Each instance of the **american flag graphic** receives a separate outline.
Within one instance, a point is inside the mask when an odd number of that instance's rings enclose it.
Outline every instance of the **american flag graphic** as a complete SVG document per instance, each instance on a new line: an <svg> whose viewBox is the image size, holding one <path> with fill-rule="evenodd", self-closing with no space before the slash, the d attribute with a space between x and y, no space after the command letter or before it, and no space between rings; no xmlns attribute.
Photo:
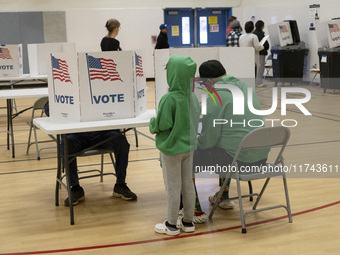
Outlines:
<svg viewBox="0 0 340 255"><path fill-rule="evenodd" d="M336 32L340 32L340 30L338 26L338 24L328 24L330 33Z"/></svg>
<svg viewBox="0 0 340 255"><path fill-rule="evenodd" d="M10 53L8 49L6 48L0 48L0 58L3 59L12 59L12 56L11 58Z"/></svg>
<svg viewBox="0 0 340 255"><path fill-rule="evenodd" d="M280 24L279 28L281 33L283 33L288 32L287 27L284 25L281 26Z"/></svg>
<svg viewBox="0 0 340 255"><path fill-rule="evenodd" d="M61 59L56 58L53 56L51 56L52 62L53 75L53 79L55 80L59 79L61 81L68 82L72 83L68 70L68 67L67 62Z"/></svg>
<svg viewBox="0 0 340 255"><path fill-rule="evenodd" d="M87 60L88 62L88 66L90 78L92 80L98 79L106 81L108 80L110 81L114 81L118 80L123 82L119 74L116 69L117 65L117 64L114 63L113 59L97 58L96 58L92 56L88 56Z"/></svg>
<svg viewBox="0 0 340 255"><path fill-rule="evenodd" d="M140 56L135 53L135 57L136 71L136 76L142 77L144 76L143 73L142 59L141 56Z"/></svg>

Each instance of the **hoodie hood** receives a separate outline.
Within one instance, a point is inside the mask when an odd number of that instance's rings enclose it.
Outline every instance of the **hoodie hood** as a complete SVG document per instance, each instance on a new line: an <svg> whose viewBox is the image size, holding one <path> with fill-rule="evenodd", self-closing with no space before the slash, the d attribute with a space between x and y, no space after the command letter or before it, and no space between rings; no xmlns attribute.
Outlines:
<svg viewBox="0 0 340 255"><path fill-rule="evenodd" d="M186 94L190 92L190 84L192 84L191 79L193 79L195 75L197 66L195 62L189 57L181 56L177 56L175 55L170 58L167 65L167 82L169 86L171 92L177 91Z"/></svg>

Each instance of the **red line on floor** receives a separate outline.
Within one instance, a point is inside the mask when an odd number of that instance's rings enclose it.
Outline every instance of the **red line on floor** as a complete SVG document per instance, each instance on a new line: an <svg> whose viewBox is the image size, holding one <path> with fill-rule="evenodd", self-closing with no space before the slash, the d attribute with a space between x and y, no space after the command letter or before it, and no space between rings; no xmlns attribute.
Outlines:
<svg viewBox="0 0 340 255"><path fill-rule="evenodd" d="M94 246L75 248L63 249L51 250L41 251L29 252L7 253L1 253L0 255L22 255L41 254L58 253L78 251L100 249L117 247L144 244L163 241L167 241L185 238L193 237L215 233L229 231L243 227L240 225L236 226L225 228L197 233L170 237L154 239L139 241L114 244ZM335 202L318 207L291 214L293 217L313 212L334 206L340 204L340 201ZM288 217L287 215L279 217L247 224L246 223L246 227L262 224L279 220L284 219Z"/></svg>

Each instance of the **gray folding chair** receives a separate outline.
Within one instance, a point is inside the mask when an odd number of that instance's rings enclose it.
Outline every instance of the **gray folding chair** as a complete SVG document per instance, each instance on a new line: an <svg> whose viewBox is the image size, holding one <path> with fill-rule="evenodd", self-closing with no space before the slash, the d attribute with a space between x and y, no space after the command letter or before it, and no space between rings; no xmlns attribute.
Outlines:
<svg viewBox="0 0 340 255"><path fill-rule="evenodd" d="M292 222L292 218L289 199L288 190L284 166L283 152L286 146L290 136L290 132L288 128L279 126L281 127L269 127L259 128L249 133L244 137L239 146L232 162L230 166L235 167L236 171L227 173L225 180L220 190L216 201L220 201L221 196L229 178L236 179L237 185L238 196L229 200L238 199L240 210L240 215L242 226L242 233L246 233L245 219L247 215L251 213L274 209L282 207L286 209L290 223ZM252 172L240 171L238 166L237 159L241 151L246 150L277 147L281 148L273 164L267 164L262 167L258 167L256 171ZM281 176L283 179L284 190L285 190L286 205L278 205L257 209L257 206L271 178ZM259 194L255 193L242 196L240 184L240 181L252 181L260 179L266 179L266 180ZM247 197L251 197L254 196L258 196L251 210L244 213L243 210L242 198ZM210 213L209 217L211 220L218 203L215 203Z"/></svg>
<svg viewBox="0 0 340 255"><path fill-rule="evenodd" d="M263 77L266 78L270 77L270 72L273 68L272 63L272 55L270 55L266 58L265 63L265 71Z"/></svg>
<svg viewBox="0 0 340 255"><path fill-rule="evenodd" d="M97 155L101 155L101 158L100 169L94 169L88 170L78 171L79 176L79 180L84 179L96 177L100 177L100 182L103 182L103 177L107 175L111 175L116 176L116 165L112 154L113 150L103 149L92 149L88 150L84 149L86 150L81 151L77 157L84 157ZM62 180L66 177L66 173L62 174L64 167L60 167L62 168L58 168L57 172L56 185L55 198L55 202L58 207L59 203L59 190L63 185L67 190L67 184ZM105 154L109 154L113 166L114 172L108 172L104 173L104 156Z"/></svg>
<svg viewBox="0 0 340 255"><path fill-rule="evenodd" d="M112 153L113 152L112 150L102 149L93 149L91 150L85 151L78 156L79 157L84 157L96 155L101 155L101 159L100 170L99 169L87 170L82 171L78 171L79 175L79 179L83 179L95 177L100 177L100 182L103 182L103 176L108 175L116 175L115 172L115 162ZM109 154L111 159L112 164L114 169L114 172L110 172L104 173L104 156L105 154ZM92 173L90 172L97 172L97 174L85 175L82 174Z"/></svg>
<svg viewBox="0 0 340 255"><path fill-rule="evenodd" d="M30 146L35 144L37 155L37 159L40 160L40 154L41 150L47 149L56 148L56 144L55 146L45 147L39 149L38 143L56 142L56 140L53 136L49 135L51 138L51 140L38 141L37 130L38 128L33 124L33 120L36 116L36 112L38 111L40 115L39 117L42 117L44 113L44 106L48 100L48 97L41 97L35 101L33 105L31 119L27 124L28 124L30 128L27 146L27 150L26 152L28 155L30 147ZM34 137L34 142L31 142L32 131L33 129Z"/></svg>

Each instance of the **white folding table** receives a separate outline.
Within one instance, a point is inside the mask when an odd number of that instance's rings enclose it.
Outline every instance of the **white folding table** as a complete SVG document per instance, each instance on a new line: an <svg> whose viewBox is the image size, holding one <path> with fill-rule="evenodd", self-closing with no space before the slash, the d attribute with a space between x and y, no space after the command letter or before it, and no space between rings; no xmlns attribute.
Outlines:
<svg viewBox="0 0 340 255"><path fill-rule="evenodd" d="M0 99L6 99L7 101L7 147L8 151L10 148L10 138L9 138L11 135L12 153L12 157L15 158L14 136L13 129L13 124L12 119L18 115L24 111L22 111L13 115L13 107L12 103L13 99L24 98L30 98L48 96L48 88L37 88L35 89L16 89L4 90L0 90Z"/></svg>
<svg viewBox="0 0 340 255"><path fill-rule="evenodd" d="M37 82L42 85L46 85L47 87L47 75L37 75L23 74L25 75L14 77L4 76L0 76L0 88L4 87L5 88L9 88L13 89L15 85L25 85L26 88L26 85L29 89L32 84L37 84Z"/></svg>
<svg viewBox="0 0 340 255"><path fill-rule="evenodd" d="M62 156L60 152L61 146L60 146L61 136L62 134L64 141L64 166L66 174L66 180L67 184L65 188L67 188L70 208L70 224L73 225L74 223L74 215L72 201L72 196L70 187L69 176L69 164L68 164L70 157L75 155L68 155L68 148L67 135L73 133L79 133L86 132L110 130L119 129L125 129L148 126L149 122L152 117L156 116L156 110L148 110L140 115L134 118L111 120L100 121L78 122L64 121L56 119L50 118L37 118L33 120L33 123L44 132L49 135L57 135L57 150L58 154L57 159L57 163L58 169L56 181L56 206L59 206L59 187L63 184L60 177L61 169L61 160ZM92 149L100 144L98 144L90 147ZM102 141L101 144L107 141Z"/></svg>

